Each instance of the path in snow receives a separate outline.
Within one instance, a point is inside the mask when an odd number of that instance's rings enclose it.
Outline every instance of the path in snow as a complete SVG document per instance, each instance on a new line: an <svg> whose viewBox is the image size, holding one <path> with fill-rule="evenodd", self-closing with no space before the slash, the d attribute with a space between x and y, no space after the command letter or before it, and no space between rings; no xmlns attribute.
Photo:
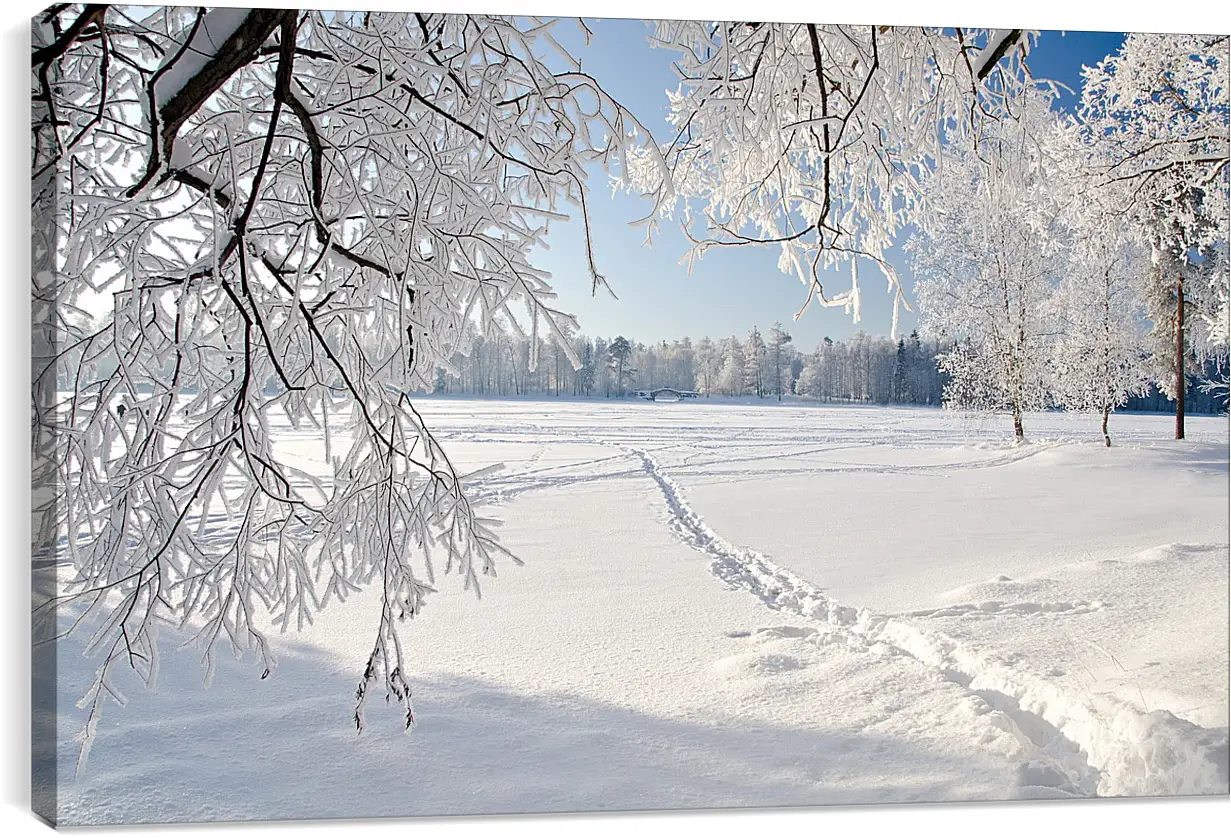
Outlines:
<svg viewBox="0 0 1231 838"><path fill-rule="evenodd" d="M280 666L264 681L252 662L221 655L213 687L204 690L196 651L167 649L157 691L143 690L121 677L130 706L107 708L85 774L72 773L82 713L73 706L91 671L75 646L64 648L60 701L61 802L66 823L208 819L419 815L1005 799L1033 793L1012 770L1023 745L960 687L900 656L862 644L818 644L801 617L767 614L759 600L714 584L705 562L647 514L648 481L627 478L596 485L526 494L506 505L504 537L528 562L488 582L481 601L445 585L404 633L419 722L403 735L397 710L371 706L362 736L350 724L354 689L377 623L373 597L364 594L326 611L301 635L275 639ZM585 527L546 526L561 519L587 522Z"/></svg>
<svg viewBox="0 0 1231 838"><path fill-rule="evenodd" d="M943 634L921 628L904 620L839 604L803 580L753 550L734 546L713 531L690 507L677 483L666 474L657 460L643 450L631 449L660 488L668 509L671 529L686 543L712 557L711 572L729 585L750 591L770 606L824 624L812 632L820 643L821 631L845 633L870 646L881 644L921 661L985 701L990 709L1000 712L1016 734L1038 747L1039 755L1019 763L1018 772L1024 786L1041 785L1107 795L1162 795L1212 793L1224 794L1228 792L1227 731L1209 730L1165 712L1144 713L1106 699L1096 707L1004 662L982 658ZM1102 603L987 604L986 613L1053 611L1089 612Z"/></svg>
<svg viewBox="0 0 1231 838"><path fill-rule="evenodd" d="M1209 712L1171 712L1184 696L1169 709L1152 710L1139 683L1132 681L1141 703L1123 701L1123 692L1092 696L1090 684L1055 681L1064 674L1056 665L1034 673L1017 664L1026 654L1001 648L983 657L942 634L915 626L921 618L1051 615L1082 616L1105 610L1107 602L1088 598L985 600L911 611L897 618L841 605L759 553L734 546L717 535L685 500L679 484L667 474L657 457L676 457L682 472L703 476L702 486L717 485L735 498L746 516L797 539L799 533L764 511L777 503L744 503L748 493L741 484L729 482L731 475L755 476L762 488L785 475L815 479L816 475L952 474L973 469L1019 468L1009 481L1001 480L998 493L1015 508L1025 507L1034 520L1007 520L988 506L992 499L961 484L949 491L968 494L966 514L991 527L1031 561L1048 567L1064 564L1041 545L1075 542L1084 553L1110 530L1122 530L1121 540L1101 545L1105 555L1141 539L1194 532L1193 512L1179 507L1198 502L1196 534L1226 533L1225 444L1197 441L1182 449L1144 451L1132 445L1107 452L1090 446L1074 448L1065 437L1008 450L985 444L965 447L971 459L936 458L927 444L886 445L867 440L802 448L795 439L788 463L767 456L766 449L783 453L781 439L731 439L690 454L679 442L656 447L652 454L607 431L592 442L620 447L636 455L660 488L668 506L670 526L685 543L712 556L711 570L726 583L752 591L772 606L851 631L866 643L886 643L932 666L982 698L1016 724L1015 731L1047 753L1060 755L1071 788L1106 794L1168 794L1227 789L1226 666L1214 669L1212 683L1200 683L1227 632L1218 630L1206 644L1204 665L1189 673L1189 695L1208 693L1214 700L1198 705ZM1141 481L1100 479L1102 531L1078 512L1056 482L1059 475L1079 477L1068 495L1080 494L1090 482L1090 468L1125 472L1145 470L1155 475L1163 508L1143 522ZM1207 577L1184 578L1184 586L1217 592L1206 617L1225 615L1226 565L1226 545L1217 544L1208 549L1214 563L1203 570ZM1119 613L1098 636L1110 645L1122 630L1125 611L1142 616L1143 604L1130 607L1123 591L1117 591ZM925 536L918 543L940 565L953 558L947 543L936 544ZM525 474L513 477L514 492L545 488ZM828 563L825 551L812 553L809 565L823 579ZM1145 436L1138 426L1158 417L1129 417L1128 438ZM1076 638L1105 653L1122 672L1124 666L1097 639ZM1182 648L1184 626L1177 626L1164 640ZM916 486L905 502L928 510L936 497L920 505ZM745 456L717 456L723 448L756 451ZM1074 659L1089 674L1079 655L1056 656L1067 667ZM1039 417L1063 428L1074 417ZM1028 460L1045 460L1045 468L1022 471ZM876 531L874 522L863 522L852 534ZM1163 616L1162 623L1184 612L1182 604ZM760 465L760 471L740 472L741 464ZM808 465L806 459L824 456L824 465ZM1032 530L1043 531L1036 544L1029 536ZM1024 776L1035 770L1030 763L1022 763ZM1065 776L1048 769L1038 776ZM1146 590L1157 593L1158 583L1152 581ZM1012 580L1001 576L1001 592ZM1174 677L1165 667L1155 675ZM1214 729L1192 722L1193 715ZM917 589L916 576L905 584Z"/></svg>
<svg viewBox="0 0 1231 838"><path fill-rule="evenodd" d="M926 433L905 427L921 418L944 425L945 414L898 411L881 422L825 427L824 444L808 446L783 438L782 427L752 427L752 434L699 443L712 429L684 422L632 424L646 413L627 411L628 427L606 425L600 435L579 440L624 450L636 456L663 493L672 530L688 545L711 556L711 572L732 586L749 590L774 608L823 622L870 646L881 644L919 659L985 701L1045 756L1044 763L1025 759L1019 768L1025 785L1045 777L1069 791L1120 795L1191 793L1227 789L1226 679L1215 676L1213 711L1201 717L1213 730L1143 702L1136 707L1114 694L1095 697L1085 685L1057 685L1055 665L1038 674L1017 665L1024 654L1004 649L982 656L942 633L916 625L922 618L1092 614L1107 607L1103 600L1083 598L988 600L915 610L895 618L869 609L844 606L758 552L737 547L717 535L684 499L683 491L658 458L675 458L680 472L701 477L703 487L715 486L735 498L745 516L798 540L800 527L783 527L781 516L765 515L781 497L748 505L746 483L731 483L732 476L757 479L759 495L787 476L796 496L823 474L883 483L885 475L935 475L942 479L973 470L1017 468L1011 479L987 478L996 492L972 492L969 483L952 486L943 500L932 490L923 504L917 486L906 486L899 497L914 508L954 513L986 528L963 539L979 550L1011 547L1029 563L1063 564L1048 548L1061 542L1087 549L1100 537L1105 555L1141 540L1193 532L1194 519L1178 507L1198 501L1199 532L1225 532L1225 479L1210 491L1208 475L1226 476L1226 454L1200 437L1183 450L1142 451L1133 444L1106 452L1096 447L1073 448L1071 437L1090 432L1066 416L1033 417L1049 436L1039 443L1011 448L969 441L969 423L959 432L965 445L952 449L953 427ZM1144 522L1140 482L1101 479L1101 530L1075 510L1070 499L1086 490L1090 470L1153 470L1164 507ZM499 479L499 498L626 475L609 456L573 463L579 472L602 463L601 472L560 475L570 464L549 467L554 477L531 469ZM924 527L917 543L932 564L953 563L949 544ZM1142 428L1158 417L1119 417L1121 438L1155 440ZM811 575L826 580L827 551L809 551ZM847 530L848 537L877 532L877 521L868 519ZM864 491L862 512L878 516L878 504L866 504L866 496L885 496L883 488ZM993 507L998 498L1025 514L1007 516ZM1216 580L1187 579L1187 584L1226 591ZM806 411L778 411L787 421L810 418ZM560 435L560 429L538 425L529 435ZM653 449L629 445L638 436L658 444ZM918 573L902 585L918 596ZM1214 545L1215 571L1227 548ZM1216 440L1226 424L1207 423ZM1029 461L1045 460L1045 468L1031 470ZM857 410L839 411L837 417L858 417ZM1124 533L1118 541L1104 535L1114 529ZM1066 495L1057 479L1070 478Z"/></svg>

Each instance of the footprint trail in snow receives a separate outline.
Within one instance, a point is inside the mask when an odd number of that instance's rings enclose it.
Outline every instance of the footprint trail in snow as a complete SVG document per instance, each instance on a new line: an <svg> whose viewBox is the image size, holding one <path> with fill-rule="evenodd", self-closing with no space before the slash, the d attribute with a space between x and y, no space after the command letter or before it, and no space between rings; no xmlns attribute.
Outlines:
<svg viewBox="0 0 1231 838"><path fill-rule="evenodd" d="M669 528L687 545L710 557L710 572L731 587L746 590L763 600L767 606L823 625L810 631L790 630L817 643L836 633L849 644L906 655L966 690L986 707L989 722L1014 735L1023 745L1024 758L1016 765L1017 780L1023 796L1044 796L1050 790L1064 796L1223 794L1228 793L1227 732L1203 728L1160 709L1149 713L1108 698L1096 702L1067 695L1045 679L1008 663L982 656L936 631L923 629L904 619L838 603L804 580L754 550L734 545L717 534L689 504L682 490L652 454L640 448L626 447L656 484L667 507ZM939 616L966 611L1034 613L1095 610L1103 606L1098 602L961 605L906 616Z"/></svg>

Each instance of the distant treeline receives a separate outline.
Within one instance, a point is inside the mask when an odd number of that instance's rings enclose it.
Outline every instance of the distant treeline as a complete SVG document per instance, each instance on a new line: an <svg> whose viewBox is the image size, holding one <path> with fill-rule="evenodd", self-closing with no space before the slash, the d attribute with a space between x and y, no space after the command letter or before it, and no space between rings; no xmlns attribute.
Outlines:
<svg viewBox="0 0 1231 838"><path fill-rule="evenodd" d="M700 392L703 396L751 396L776 400L787 394L824 402L923 405L941 405L946 378L935 359L950 346L921 338L916 332L897 340L858 331L845 342L824 338L811 353L801 353L782 326L776 323L764 337L755 327L743 340L735 336L640 343L618 336L614 338L575 336L570 345L580 365L576 370L562 347L539 339L536 359L529 336L471 334L451 359L451 369L437 368L434 389L436 393L488 396L554 396L615 398L636 391L663 387ZM1186 402L1191 413L1226 412L1226 395L1206 392L1194 378ZM1175 404L1152 387L1148 395L1134 398L1121 410L1172 411Z"/></svg>
<svg viewBox="0 0 1231 838"><path fill-rule="evenodd" d="M576 336L570 344L580 364L576 370L561 347L540 340L537 359L532 359L529 337L471 335L467 346L451 358L452 370L437 369L435 392L446 394L617 397L633 391L667 387L713 395L773 398L794 394L825 401L926 404L940 404L943 379L936 366L937 344L920 340L917 334L896 342L858 332L846 343L825 338L812 354L802 354L779 323L765 337L755 327L743 341L737 336L639 343L620 336L613 338Z"/></svg>
<svg viewBox="0 0 1231 838"><path fill-rule="evenodd" d="M1225 389L1210 388L1205 381L1215 380L1223 370L1226 361L1215 359L1207 359L1203 366L1202 376L1188 376L1188 386L1185 398L1185 409L1187 413L1202 414L1220 414L1228 412L1228 394ZM1146 394L1139 396L1130 396L1126 404L1118 411L1153 412L1173 413L1175 409L1175 401L1167 396L1151 383Z"/></svg>
<svg viewBox="0 0 1231 838"><path fill-rule="evenodd" d="M825 337L811 353L801 353L781 324L775 324L765 337L755 327L743 341L735 336L640 343L618 336L614 338L575 336L569 343L580 365L575 369L563 347L539 338L537 357L531 353L531 337L498 332L486 337L474 331L464 337L447 366L436 366L432 391L438 394L489 396L617 398L639 391L666 387L713 396L750 397L778 400L788 396L821 402L894 405L941 405L949 378L938 366L937 357L953 348L953 344L921 338L917 331L897 340L856 331L846 342ZM1223 360L1206 360L1201 376L1190 376L1185 406L1189 413L1210 414L1227 413L1227 390L1208 387L1204 382L1224 377ZM1130 397L1120 411L1174 412L1175 403L1152 384L1144 395ZM84 372L89 379L105 378L116 371L114 356L109 354L93 360ZM65 366L57 371L58 388L69 391L74 385L74 371ZM270 377L265 389L277 393L279 381Z"/></svg>

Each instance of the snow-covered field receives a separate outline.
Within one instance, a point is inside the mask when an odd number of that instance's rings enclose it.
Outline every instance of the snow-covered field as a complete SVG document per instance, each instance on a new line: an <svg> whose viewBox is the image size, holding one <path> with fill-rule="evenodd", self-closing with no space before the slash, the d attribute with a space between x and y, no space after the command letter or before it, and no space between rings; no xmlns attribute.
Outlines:
<svg viewBox="0 0 1231 838"><path fill-rule="evenodd" d="M127 708L108 707L84 774L74 776L81 697L94 667L71 640L60 650L60 805L63 824L266 818L307 818L1221 793L1228 792L1228 419L1191 417L1187 441L1170 441L1170 417L1114 416L1112 450L1103 449L1093 420L1061 415L1027 416L1028 446L1011 446L1007 419L973 421L941 410L688 403L423 400L421 407L460 469L507 464L473 488L486 512L506 521L501 537L526 566L504 565L478 602L446 577L422 616L405 628L418 724L405 736L397 709L370 708L362 736L350 725L353 695L378 619L371 596L330 608L305 633L279 638L280 667L264 681L253 660L222 661L211 688L203 689L197 654L167 649L157 690L129 689ZM283 434L286 451L311 459L317 440Z"/></svg>

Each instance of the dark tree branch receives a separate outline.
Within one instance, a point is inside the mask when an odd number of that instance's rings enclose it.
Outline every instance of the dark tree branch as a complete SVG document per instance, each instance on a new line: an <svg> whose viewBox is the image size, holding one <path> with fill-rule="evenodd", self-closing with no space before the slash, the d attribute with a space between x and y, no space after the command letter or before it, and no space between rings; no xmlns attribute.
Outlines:
<svg viewBox="0 0 1231 838"><path fill-rule="evenodd" d="M993 47L989 46L992 50L986 60L980 62L981 66L977 73L977 77L979 81L985 80L997 63L1015 46L1020 42L1024 31L1020 29L1012 29Z"/></svg>
<svg viewBox="0 0 1231 838"><path fill-rule="evenodd" d="M829 125L827 121L822 124L823 150L822 170L824 195L821 210L815 225L819 236L824 227L831 207L831 191L830 154L831 150ZM828 120L828 93L824 75L819 39L815 23L807 25L816 76L820 90L822 114L822 120Z"/></svg>
<svg viewBox="0 0 1231 838"><path fill-rule="evenodd" d="M178 131L191 116L241 68L258 57L261 46L277 27L295 19L298 13L292 10L253 9L237 29L226 39L213 57L195 74L156 112L151 108L151 123L156 117L160 128L154 132L156 147L145 176L129 191L130 198L139 193L155 174L160 159L170 160ZM176 59L164 66L164 70L174 65L194 39L191 34ZM151 83L150 90L153 98L155 85Z"/></svg>
<svg viewBox="0 0 1231 838"><path fill-rule="evenodd" d="M91 4L85 6L81 14L67 30L54 42L32 52L32 68L48 64L63 56L88 26L101 21L109 5L103 4Z"/></svg>
<svg viewBox="0 0 1231 838"><path fill-rule="evenodd" d="M236 235L242 237L246 231L247 225L256 203L272 149L282 106L287 94L293 69L295 34L296 30L295 15L283 18L281 25L281 48L276 77L274 94L269 126L247 204L235 224Z"/></svg>

